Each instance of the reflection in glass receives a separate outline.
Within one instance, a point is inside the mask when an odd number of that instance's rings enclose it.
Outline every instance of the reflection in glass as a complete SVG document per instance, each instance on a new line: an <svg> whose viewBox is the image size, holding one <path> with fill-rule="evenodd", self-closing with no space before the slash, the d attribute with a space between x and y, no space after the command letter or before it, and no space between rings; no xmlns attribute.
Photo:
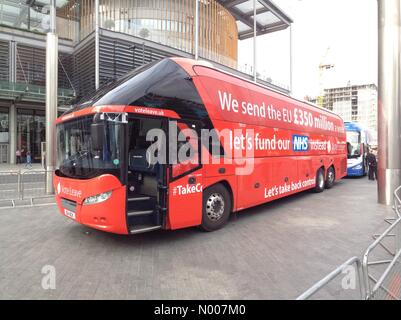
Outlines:
<svg viewBox="0 0 401 320"><path fill-rule="evenodd" d="M195 22L195 0L118 0L99 0L100 22L100 27L106 29L131 35L159 43L187 52L194 54ZM216 0L200 1L200 56L236 68L237 60L237 42L238 30L234 17ZM95 0L59 0L57 4L57 32L61 39L68 39L76 43L83 39L94 31L95 23ZM32 1L8 0L0 0L0 24L16 28L42 33L48 32L49 24L49 1L42 0Z"/></svg>
<svg viewBox="0 0 401 320"><path fill-rule="evenodd" d="M41 146L42 142L45 142L45 110L23 109L17 109L17 149L21 151L22 156L24 159L28 150L32 156L32 160L35 164L41 162Z"/></svg>
<svg viewBox="0 0 401 320"><path fill-rule="evenodd" d="M120 1L106 0L100 0L100 27L105 29L128 34L156 42L194 54L195 23L194 19L195 13L195 1L191 0L124 0ZM215 0L200 1L200 56L236 68L237 60L237 40L238 32L235 20L228 11ZM91 0L83 0L81 4L81 38L85 37L94 30L94 7Z"/></svg>
<svg viewBox="0 0 401 320"><path fill-rule="evenodd" d="M361 135L359 132L353 131L347 131L346 136L347 134L347 138L348 158L354 158L354 157L358 158L361 154Z"/></svg>
<svg viewBox="0 0 401 320"><path fill-rule="evenodd" d="M49 31L50 20L49 17L49 0L24 1L18 0L0 0L0 25L8 26L14 28L26 30L39 33L45 33ZM60 37L61 38L78 41L79 21L79 9L81 1L75 0L70 1L66 0L57 0L57 31Z"/></svg>
<svg viewBox="0 0 401 320"><path fill-rule="evenodd" d="M76 178L90 178L101 174L108 173L115 174L118 178L120 174L120 164L122 161L122 151L120 145L122 130L122 124L113 122L105 121L102 140L104 144L101 150L96 150L92 145L92 138L91 125L93 122L93 117L88 117L80 118L61 124L57 126L57 149L58 153L57 162L57 169L60 174L67 177Z"/></svg>

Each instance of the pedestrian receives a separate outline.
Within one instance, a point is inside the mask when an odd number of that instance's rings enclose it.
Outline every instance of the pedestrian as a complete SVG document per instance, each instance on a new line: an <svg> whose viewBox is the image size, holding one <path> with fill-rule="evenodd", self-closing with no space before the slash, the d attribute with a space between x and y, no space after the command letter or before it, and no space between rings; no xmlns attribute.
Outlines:
<svg viewBox="0 0 401 320"><path fill-rule="evenodd" d="M369 149L369 150L366 157L366 161L368 165L368 176L369 180L373 180L373 181L377 179L377 163L376 156L373 154L371 149Z"/></svg>
<svg viewBox="0 0 401 320"><path fill-rule="evenodd" d="M32 169L32 159L30 151L27 151L26 156L26 163L25 167L31 169Z"/></svg>
<svg viewBox="0 0 401 320"><path fill-rule="evenodd" d="M17 164L21 164L21 150L17 148L16 153L16 162Z"/></svg>

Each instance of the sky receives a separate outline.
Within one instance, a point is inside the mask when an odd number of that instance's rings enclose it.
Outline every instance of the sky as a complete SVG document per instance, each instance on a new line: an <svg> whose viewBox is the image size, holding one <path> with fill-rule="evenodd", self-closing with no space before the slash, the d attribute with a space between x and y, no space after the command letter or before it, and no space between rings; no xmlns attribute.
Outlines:
<svg viewBox="0 0 401 320"><path fill-rule="evenodd" d="M288 14L294 21L292 28L293 48L293 95L300 98L318 95L320 86L319 65L322 61L334 65L333 69L323 77L324 87L346 86L348 83L357 84L377 83L377 0L274 0L272 1ZM290 33L288 29L278 32L258 37L257 44L257 71L268 76L281 85L290 85ZM253 53L253 39L239 41L239 66L252 65Z"/></svg>

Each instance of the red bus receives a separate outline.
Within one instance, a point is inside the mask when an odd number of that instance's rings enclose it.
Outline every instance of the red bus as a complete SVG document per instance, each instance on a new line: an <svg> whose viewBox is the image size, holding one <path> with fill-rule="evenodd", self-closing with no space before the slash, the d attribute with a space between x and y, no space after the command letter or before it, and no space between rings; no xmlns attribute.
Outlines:
<svg viewBox="0 0 401 320"><path fill-rule="evenodd" d="M333 113L294 99L249 81L216 69L207 63L181 58L169 58L145 66L102 88L57 119L57 166L54 178L57 204L62 214L89 227L117 234L133 234L160 229L176 229L195 226L211 231L221 228L227 221L231 212L236 212L309 189L319 192L332 187L336 180L343 178L347 173L346 135L342 119Z"/></svg>

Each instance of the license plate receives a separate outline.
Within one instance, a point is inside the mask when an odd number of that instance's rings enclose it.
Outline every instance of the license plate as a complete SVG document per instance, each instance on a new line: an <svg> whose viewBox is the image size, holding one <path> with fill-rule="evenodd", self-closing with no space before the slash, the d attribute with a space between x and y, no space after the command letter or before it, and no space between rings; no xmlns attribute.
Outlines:
<svg viewBox="0 0 401 320"><path fill-rule="evenodd" d="M64 214L68 217L75 220L76 219L76 215L75 212L69 211L71 210L64 209Z"/></svg>

